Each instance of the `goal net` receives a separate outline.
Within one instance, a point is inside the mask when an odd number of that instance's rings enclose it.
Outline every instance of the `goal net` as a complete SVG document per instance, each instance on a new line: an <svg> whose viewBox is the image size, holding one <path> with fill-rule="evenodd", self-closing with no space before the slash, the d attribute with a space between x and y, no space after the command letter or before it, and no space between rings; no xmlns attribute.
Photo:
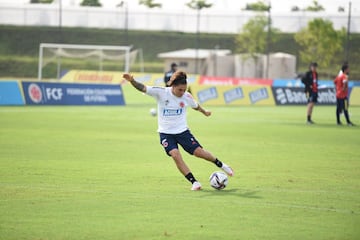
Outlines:
<svg viewBox="0 0 360 240"><path fill-rule="evenodd" d="M142 65L142 49L132 50L132 46L120 46L98 45L86 45L64 44L42 43L41 42L39 50L38 77L38 81L44 78L55 79L59 80L68 70L78 70L107 71L118 71L129 72L132 65L134 65L138 54L141 67Z"/></svg>

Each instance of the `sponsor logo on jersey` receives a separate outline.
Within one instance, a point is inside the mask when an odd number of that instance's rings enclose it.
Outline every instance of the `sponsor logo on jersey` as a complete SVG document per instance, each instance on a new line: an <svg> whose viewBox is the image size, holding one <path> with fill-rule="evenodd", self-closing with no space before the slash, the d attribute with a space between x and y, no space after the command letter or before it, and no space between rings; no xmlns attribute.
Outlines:
<svg viewBox="0 0 360 240"><path fill-rule="evenodd" d="M178 109L164 109L163 112L163 116L177 116L182 114L183 110L182 108Z"/></svg>

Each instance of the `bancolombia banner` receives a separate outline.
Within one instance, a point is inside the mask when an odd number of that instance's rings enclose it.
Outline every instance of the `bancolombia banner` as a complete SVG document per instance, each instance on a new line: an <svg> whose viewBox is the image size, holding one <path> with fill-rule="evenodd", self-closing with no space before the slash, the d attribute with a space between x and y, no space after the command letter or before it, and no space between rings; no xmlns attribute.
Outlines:
<svg viewBox="0 0 360 240"><path fill-rule="evenodd" d="M83 84L61 83L37 82L22 82L25 99L26 104L33 105L125 105L123 92L120 84Z"/></svg>
<svg viewBox="0 0 360 240"><path fill-rule="evenodd" d="M276 105L304 105L308 103L306 95L303 87L272 87L273 95L275 99ZM327 87L325 88L319 88L318 93L318 100L317 104L324 105L332 105L336 104L336 93L334 88L332 87Z"/></svg>

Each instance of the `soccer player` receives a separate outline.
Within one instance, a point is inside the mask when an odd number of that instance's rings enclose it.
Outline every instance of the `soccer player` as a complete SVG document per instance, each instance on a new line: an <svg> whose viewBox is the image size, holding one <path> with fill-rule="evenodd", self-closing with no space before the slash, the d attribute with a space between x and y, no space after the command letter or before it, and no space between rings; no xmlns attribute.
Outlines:
<svg viewBox="0 0 360 240"><path fill-rule="evenodd" d="M165 86L169 86L168 83L172 75L177 71L177 67L178 67L176 63L172 63L171 65L171 69L169 71L165 72L164 76L164 80Z"/></svg>
<svg viewBox="0 0 360 240"><path fill-rule="evenodd" d="M169 87L160 87L148 86L136 81L132 75L124 73L123 78L130 82L134 88L151 96L157 100L158 108L158 130L160 137L160 142L167 154L172 157L178 169L192 185L191 190L201 190L201 185L196 179L184 161L182 155L178 149L178 145L181 145L186 152L199 158L204 159L213 163L218 167L225 171L229 176L233 176L233 170L228 166L202 147L190 131L187 124L186 111L186 107L190 106L190 107L206 116L210 116L211 112L204 109L195 101L190 93L186 91L187 87L187 76L185 72L181 71L176 71L172 76L168 83Z"/></svg>
<svg viewBox="0 0 360 240"><path fill-rule="evenodd" d="M335 78L334 82L336 89L336 94L337 102L336 113L337 123L338 125L342 125L341 121L340 120L340 115L343 110L347 123L347 125L351 126L355 126L354 125L350 120L348 110L349 103L348 102L348 82L349 66L348 64L344 64L341 69L341 73Z"/></svg>
<svg viewBox="0 0 360 240"><path fill-rule="evenodd" d="M302 81L305 86L305 92L308 100L307 111L307 124L315 124L312 120L312 114L315 103L317 103L318 95L318 74L316 70L317 66L318 66L316 62L312 62L310 65L309 70L304 76L302 79Z"/></svg>

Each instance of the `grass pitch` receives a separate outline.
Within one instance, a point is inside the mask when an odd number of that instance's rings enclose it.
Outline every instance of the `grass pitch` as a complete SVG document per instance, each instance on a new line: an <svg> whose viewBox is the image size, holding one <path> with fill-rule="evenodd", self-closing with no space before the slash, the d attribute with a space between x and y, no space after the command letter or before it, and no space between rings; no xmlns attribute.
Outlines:
<svg viewBox="0 0 360 240"><path fill-rule="evenodd" d="M315 107L313 119L318 124L311 126L305 124L305 107L209 107L214 115L208 118L190 109L188 121L193 133L205 148L233 167L236 175L229 179L229 187L218 192L208 185L208 176L217 169L214 165L184 153L184 157L194 174L203 185L204 190L197 192L190 191L190 185L178 171L171 158L167 157L159 143L156 118L150 116L149 110L156 103L150 98L137 93L136 97L127 97L127 107L0 107L0 239L191 239L207 239L216 237L220 239L360 239L360 127L335 126L335 107ZM351 107L352 121L360 125L360 108Z"/></svg>

